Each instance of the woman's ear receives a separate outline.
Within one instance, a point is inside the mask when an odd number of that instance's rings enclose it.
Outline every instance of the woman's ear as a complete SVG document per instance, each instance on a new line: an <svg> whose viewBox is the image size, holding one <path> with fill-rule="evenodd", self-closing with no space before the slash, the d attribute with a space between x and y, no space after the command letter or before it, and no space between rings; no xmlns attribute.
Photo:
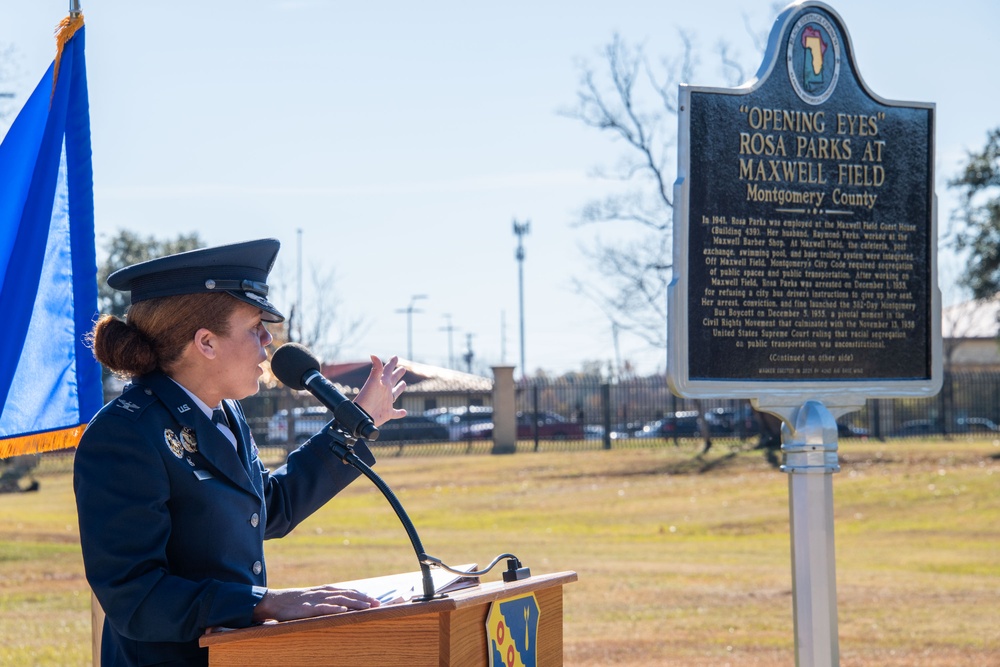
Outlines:
<svg viewBox="0 0 1000 667"><path fill-rule="evenodd" d="M199 352L202 356L208 359L214 359L217 353L216 344L217 338L213 332L205 328L201 328L195 332L192 342L195 350Z"/></svg>

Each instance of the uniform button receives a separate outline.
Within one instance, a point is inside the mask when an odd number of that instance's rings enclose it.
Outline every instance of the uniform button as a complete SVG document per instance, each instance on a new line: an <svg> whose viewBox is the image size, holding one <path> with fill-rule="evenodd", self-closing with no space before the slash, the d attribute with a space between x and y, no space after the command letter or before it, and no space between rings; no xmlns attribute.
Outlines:
<svg viewBox="0 0 1000 667"><path fill-rule="evenodd" d="M145 390L144 388L144 393L147 395L152 395L152 390L148 388L146 388Z"/></svg>
<svg viewBox="0 0 1000 667"><path fill-rule="evenodd" d="M252 527L257 527L259 524L259 517L258 513L253 513L250 518L250 522Z"/></svg>
<svg viewBox="0 0 1000 667"><path fill-rule="evenodd" d="M252 570L253 574L257 575L261 574L262 570L262 563L259 561L255 561L252 567Z"/></svg>

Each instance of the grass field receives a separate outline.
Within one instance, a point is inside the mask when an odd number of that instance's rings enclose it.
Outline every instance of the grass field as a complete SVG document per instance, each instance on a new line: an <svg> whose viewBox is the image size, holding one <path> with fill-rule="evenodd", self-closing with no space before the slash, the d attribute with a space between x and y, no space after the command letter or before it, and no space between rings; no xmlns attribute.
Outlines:
<svg viewBox="0 0 1000 667"><path fill-rule="evenodd" d="M375 469L396 492L415 523L427 552L449 563L488 562L501 552L513 552L535 573L576 570L580 580L565 587L565 664L570 665L792 666L794 662L787 476L767 465L761 452L716 447L703 457L695 444L679 447L567 453L383 458ZM842 471L834 476L840 664L867 667L1000 665L1000 441L954 440L946 442L847 442L840 445ZM50 466L47 461L39 472L39 492L0 496L0 665L90 665L90 596L82 571L69 464ZM351 579L416 569L415 558L403 529L377 490L363 478L283 540L267 543L270 584L281 587ZM502 563L486 580L499 579Z"/></svg>

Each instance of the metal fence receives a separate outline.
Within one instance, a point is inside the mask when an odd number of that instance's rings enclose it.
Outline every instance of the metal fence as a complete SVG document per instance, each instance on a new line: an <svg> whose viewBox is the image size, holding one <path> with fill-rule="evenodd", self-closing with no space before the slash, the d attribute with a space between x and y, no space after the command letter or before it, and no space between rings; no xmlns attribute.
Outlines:
<svg viewBox="0 0 1000 667"><path fill-rule="evenodd" d="M653 446L684 440L703 440L706 433L714 441L755 444L770 435L768 423L744 399L682 399L671 393L662 375L611 382L600 378L574 378L550 380L522 380L516 387L518 451L541 451ZM886 438L995 433L1000 436L1000 373L945 373L942 392L931 398L869 400L862 410L840 418L840 437ZM397 440L377 445L384 453L401 454L487 453L491 452L491 411L474 405L445 439L440 437ZM279 430L275 424L317 408L313 398L283 390L267 390L242 402L258 442L283 448L297 444L287 434L296 432L292 425ZM462 408L454 408L453 414L462 414ZM431 416L441 418L441 409Z"/></svg>
<svg viewBox="0 0 1000 667"><path fill-rule="evenodd" d="M718 399L697 401L673 396L662 376L608 381L596 378L521 381L516 388L518 453L541 451L578 451L617 448L639 448L684 445L703 447L706 431L713 443L734 447L778 446L765 420L744 400ZM838 419L841 439L860 438L891 439L909 437L1000 437L1000 373L945 373L942 391L932 398L869 400L862 410ZM282 389L266 390L241 401L262 454L266 461L278 461L305 436L320 429L328 417L311 396ZM432 438L400 439L372 443L377 456L409 456L490 454L493 450L490 409L474 406L468 419ZM71 469L73 449L42 455L36 472L63 471ZM293 436L298 430L305 434L298 439Z"/></svg>

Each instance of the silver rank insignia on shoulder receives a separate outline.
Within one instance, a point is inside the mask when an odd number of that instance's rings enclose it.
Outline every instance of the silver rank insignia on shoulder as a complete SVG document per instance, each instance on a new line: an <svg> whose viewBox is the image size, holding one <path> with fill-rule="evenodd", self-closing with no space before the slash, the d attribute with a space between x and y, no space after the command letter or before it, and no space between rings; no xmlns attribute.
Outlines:
<svg viewBox="0 0 1000 667"><path fill-rule="evenodd" d="M180 440L176 434L170 429L164 429L164 440L171 452L178 458L183 458L183 448Z"/></svg>
<svg viewBox="0 0 1000 667"><path fill-rule="evenodd" d="M186 426L182 428L180 435L180 440L184 450L190 453L198 452L197 441L194 431L189 427Z"/></svg>
<svg viewBox="0 0 1000 667"><path fill-rule="evenodd" d="M133 403L122 398L119 398L117 401L118 406L128 412L132 412L139 407L138 404Z"/></svg>

